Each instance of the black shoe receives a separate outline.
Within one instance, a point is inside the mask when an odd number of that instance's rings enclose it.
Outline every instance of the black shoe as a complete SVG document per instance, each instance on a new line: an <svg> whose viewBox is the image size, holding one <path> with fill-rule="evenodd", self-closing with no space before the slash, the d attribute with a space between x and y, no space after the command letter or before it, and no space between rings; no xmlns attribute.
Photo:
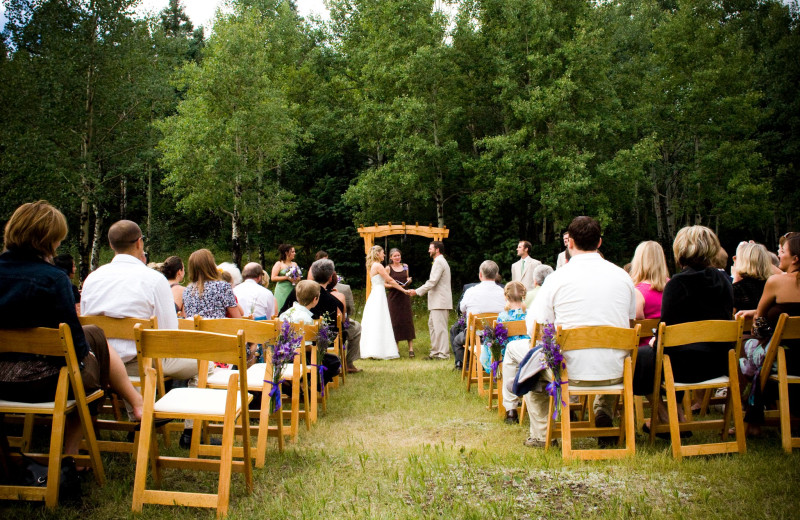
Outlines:
<svg viewBox="0 0 800 520"><path fill-rule="evenodd" d="M517 424L519 423L517 410L516 409L512 409L506 412L505 423L510 424Z"/></svg>
<svg viewBox="0 0 800 520"><path fill-rule="evenodd" d="M461 370L463 367L463 362L461 361L456 361L455 363L454 370Z"/></svg>
<svg viewBox="0 0 800 520"><path fill-rule="evenodd" d="M179 440L179 446L183 449L189 449L191 445L192 431L191 429L185 429ZM221 445L221 440L216 438L212 438L208 441L210 445Z"/></svg>
<svg viewBox="0 0 800 520"><path fill-rule="evenodd" d="M613 427L613 420L609 415L602 411L600 411L595 416L595 427L603 428ZM618 442L618 437L610 436L604 436L602 437L598 437L598 444L600 448L606 448L614 446Z"/></svg>

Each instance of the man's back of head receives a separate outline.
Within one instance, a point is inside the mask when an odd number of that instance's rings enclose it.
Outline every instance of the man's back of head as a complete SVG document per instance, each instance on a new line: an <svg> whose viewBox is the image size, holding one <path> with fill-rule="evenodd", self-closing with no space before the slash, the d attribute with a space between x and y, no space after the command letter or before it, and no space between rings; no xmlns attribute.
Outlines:
<svg viewBox="0 0 800 520"><path fill-rule="evenodd" d="M108 239L110 247L114 250L116 254L125 254L134 249L136 243L142 236L141 228L135 222L128 220L121 220L111 225L109 229L108 234Z"/></svg>
<svg viewBox="0 0 800 520"><path fill-rule="evenodd" d="M495 281L497 277L499 271L499 267L494 261L490 260L484 260L481 264L479 269L484 281Z"/></svg>
<svg viewBox="0 0 800 520"><path fill-rule="evenodd" d="M598 222L593 218L586 216L580 216L573 219L568 228L569 239L573 240L577 250L584 251L596 251L599 247L602 236L601 228Z"/></svg>
<svg viewBox="0 0 800 520"><path fill-rule="evenodd" d="M242 271L242 276L244 280L252 279L256 280L263 275L264 271L262 267L259 263L255 262L250 263L246 264Z"/></svg>
<svg viewBox="0 0 800 520"><path fill-rule="evenodd" d="M310 271L313 280L322 286L326 286L332 277L335 270L335 266L333 261L327 258L323 258L314 262L311 266Z"/></svg>

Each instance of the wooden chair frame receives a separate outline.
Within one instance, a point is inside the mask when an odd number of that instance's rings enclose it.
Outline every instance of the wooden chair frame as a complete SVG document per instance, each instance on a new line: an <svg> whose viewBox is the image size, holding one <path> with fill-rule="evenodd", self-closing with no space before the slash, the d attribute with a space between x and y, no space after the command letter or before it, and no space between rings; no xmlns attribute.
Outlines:
<svg viewBox="0 0 800 520"><path fill-rule="evenodd" d="M562 458L567 459L577 458L585 460L612 459L633 456L635 452L635 434L633 388L633 370L638 352L640 326L636 325L633 329L604 326L584 327L568 329L557 328L557 340L563 352L599 348L629 351L630 355L624 359L622 383L605 386L582 386L570 385L568 381L568 367L562 371L562 399L569 404L571 395L593 396L599 394L620 396L623 401L623 413L618 427L596 427L592 420L571 422L569 408L562 410L560 424L553 419L554 401L551 396L548 415L548 427L544 450L548 449L553 439L560 436L562 440ZM572 437L604 436L618 436L618 444L625 447L616 449L573 449L572 444Z"/></svg>
<svg viewBox="0 0 800 520"><path fill-rule="evenodd" d="M651 319L630 320L631 328L635 327L637 324L640 325L640 341L646 338L648 339L657 336L657 331L659 326L660 320L659 318L655 318ZM642 433L644 422L644 412L645 404L642 396L634 396L635 406L635 424L637 433Z"/></svg>
<svg viewBox="0 0 800 520"><path fill-rule="evenodd" d="M95 423L96 430L135 432L134 442L97 439L101 452L120 452L134 454L138 440L138 429L139 423L123 419L122 410L124 406L113 392L109 397L111 401L111 407L104 410L114 415L114 420L96 418ZM136 324L141 324L144 329L157 329L157 320L154 316L148 319L130 318L117 318L99 315L84 315L78 317L81 325L94 325L102 329L107 339L113 338L134 341L134 328ZM161 360L155 360L155 368L157 376L157 387L158 395L162 397L165 393L165 381ZM166 447L170 446L169 425L164 425L159 430L163 435ZM141 387L141 377L129 376L130 381L134 387ZM177 424L181 429L183 425Z"/></svg>
<svg viewBox="0 0 800 520"><path fill-rule="evenodd" d="M233 460L236 423L249 425L249 404L251 397L247 391L247 371L230 376L226 390L206 389L207 363L213 361L246 366L247 357L244 334L241 330L234 336L195 331L167 330L144 330L138 324L134 330L141 369L146 373L144 389L144 410L141 429L142 433L138 448L134 484L132 510L140 513L144 503L216 508L218 517L226 516L229 504L232 471L244 473L247 492L253 491L252 468L249 427L242 429L242 460ZM215 421L224 423L220 458L215 460L191 456L184 458L159 456L157 443L153 442L153 423L159 418L182 419L189 418L195 420L192 449L199 444L199 425L204 421ZM189 357L201 361L197 389L176 389L156 402L156 372L150 365L152 358ZM146 489L148 463L152 465L152 477L156 485L160 485L162 468L167 467L219 472L218 490L216 494L166 491ZM177 391L192 392L221 392L224 396L225 404L223 413L179 411L156 411L159 401L170 399L170 394Z"/></svg>
<svg viewBox="0 0 800 520"><path fill-rule="evenodd" d="M656 433L669 432L672 445L673 456L677 459L687 456L727 453L746 453L746 446L738 374L738 361L741 350L744 319L740 318L736 320L709 320L685 323L668 326L664 323L660 323L657 345L654 387L650 398L654 411L661 399L660 395L662 388L666 392L669 421L667 425L660 424L658 413L651 413L650 442L654 443ZM675 383L670 357L665 350L674 347L697 342L711 342L732 343L736 346L728 352L728 366L730 377L722 377L695 383ZM711 420L693 421L690 406L684 423L678 423L678 405L676 392L700 389L709 390L727 388L727 396L723 420ZM723 442L702 444L682 445L679 432L686 431L720 429ZM728 441L728 425L732 415L736 429L736 441Z"/></svg>
<svg viewBox="0 0 800 520"><path fill-rule="evenodd" d="M62 323L58 329L41 328L10 330L0 330L0 353L20 353L42 355L65 358L65 366L60 369L54 400L48 403L28 403L8 401L0 401L0 414L10 413L30 415L35 414L48 415L52 417L49 453L26 453L30 458L48 464L47 487L0 485L0 499L44 501L47 508L55 508L58 502L60 475L67 413L77 411L83 431L88 455L72 455L78 461L91 464L97 484L104 485L105 474L95 433L87 404L104 397L103 390L98 390L86 396L69 325ZM67 400L70 387L73 392L73 399Z"/></svg>
<svg viewBox="0 0 800 520"><path fill-rule="evenodd" d="M791 453L793 448L800 448L800 437L791 437L791 420L789 404L789 384L800 384L800 375L794 374L788 374L785 354L785 350L781 345L782 341L792 339L800 339L800 317L790 317L787 313L782 313L778 320L763 363L759 382L763 393L769 381L777 383L779 392L778 410L766 412L766 418L775 418L779 420L783 448L786 453ZM772 373L772 366L777 361L778 374Z"/></svg>
<svg viewBox="0 0 800 520"><path fill-rule="evenodd" d="M497 317L499 313L481 313L473 314L469 313L467 321L467 325L465 341L465 358L462 364L462 375L465 371L467 375L467 391L469 392L473 383L477 384L478 395L482 397L486 395L487 389L484 379L483 370L478 370L481 343L478 339L478 331L483 329L486 324L491 324ZM467 363L467 352L469 352L469 359Z"/></svg>
<svg viewBox="0 0 800 520"><path fill-rule="evenodd" d="M224 319L204 319L198 316L195 319L196 330L221 334L234 335L240 330L244 332L245 342L264 345L265 363L254 365L248 369L248 391L262 393L260 408L250 410L251 420L255 414L259 421L258 425L250 425L251 434L257 437L256 445L251 448L256 468L265 466L268 437L277 438L278 448L282 453L284 446L284 437L282 415L282 406L275 411L270 409L269 393L272 387L268 382L272 380L272 359L266 347L275 343L279 333L280 322L276 320L257 320L222 318ZM199 446L199 455L219 455L222 447L204 444ZM227 388L227 381L223 384L207 383L207 388ZM221 430L221 426L210 424L209 431ZM235 447L233 456L240 456L241 448ZM275 426L269 426L270 418L275 419ZM238 373L240 370L233 370L229 374ZM259 373L255 373L253 369L257 369Z"/></svg>
<svg viewBox="0 0 800 520"><path fill-rule="evenodd" d="M498 415L501 419L506 412L505 408L503 404L502 387L503 382L502 375L502 359L496 360L492 357L492 362L498 361L499 363L494 380L489 374L489 381L487 409L491 411L495 407L494 400L497 400L496 406L498 411ZM502 322L508 331L508 337L523 335L527 335L527 328L525 320L516 320L512 321ZM493 329L499 323L495 320L492 324ZM484 370L481 365L478 370Z"/></svg>

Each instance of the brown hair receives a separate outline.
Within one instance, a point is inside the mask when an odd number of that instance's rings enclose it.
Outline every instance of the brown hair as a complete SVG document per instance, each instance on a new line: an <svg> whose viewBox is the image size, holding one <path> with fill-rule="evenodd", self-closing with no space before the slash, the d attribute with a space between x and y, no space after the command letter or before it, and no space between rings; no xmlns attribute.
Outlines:
<svg viewBox="0 0 800 520"><path fill-rule="evenodd" d="M8 250L19 250L35 252L43 258L53 257L59 244L66 237L68 229L65 217L59 210L45 201L41 200L36 202L24 204L17 208L5 226L4 235L4 248Z"/></svg>
<svg viewBox="0 0 800 520"><path fill-rule="evenodd" d="M524 301L527 292L525 286L521 282L515 281L507 283L504 289L504 296L508 303L505 308L505 310L509 310L511 301L519 303ZM525 308L524 302L522 307L524 312Z"/></svg>
<svg viewBox="0 0 800 520"><path fill-rule="evenodd" d="M578 216L573 219L569 226L568 230L569 238L573 239L577 249L583 251L594 251L598 249L602 235L601 228L598 222L593 218L586 216Z"/></svg>
<svg viewBox="0 0 800 520"><path fill-rule="evenodd" d="M679 268L690 267L698 270L706 268L713 264L721 246L717 237L713 231L705 226L696 225L685 227L678 231L673 244L673 251L676 262Z"/></svg>
<svg viewBox="0 0 800 520"><path fill-rule="evenodd" d="M121 220L116 222L109 228L108 235L109 246L117 253L124 253L131 250L139 238L143 236L141 229L135 222L128 220Z"/></svg>
<svg viewBox="0 0 800 520"><path fill-rule="evenodd" d="M207 249L201 249L192 253L188 260L188 270L187 274L190 282L195 284L199 296L202 296L205 282L212 281L219 281L221 278L212 253Z"/></svg>
<svg viewBox="0 0 800 520"><path fill-rule="evenodd" d="M788 237L787 237L782 246L791 256L796 256L800 257L800 234L795 233ZM795 272L796 282L800 286L800 270ZM791 271L787 271L787 275L788 273Z"/></svg>
<svg viewBox="0 0 800 520"><path fill-rule="evenodd" d="M163 263L160 270L169 281L177 277L177 273L184 268L183 262L180 257L176 256L169 256Z"/></svg>
<svg viewBox="0 0 800 520"><path fill-rule="evenodd" d="M444 254L445 250L444 245L442 241L432 241L431 243L434 247L434 248L438 250L440 254Z"/></svg>
<svg viewBox="0 0 800 520"><path fill-rule="evenodd" d="M315 298L319 297L320 293L320 286L317 282L309 280L305 280L298 282L295 289L297 301L300 305L307 306L312 303Z"/></svg>
<svg viewBox="0 0 800 520"><path fill-rule="evenodd" d="M293 247L292 245L283 243L279 245L278 249L281 261L285 261L288 257L289 252L290 252Z"/></svg>

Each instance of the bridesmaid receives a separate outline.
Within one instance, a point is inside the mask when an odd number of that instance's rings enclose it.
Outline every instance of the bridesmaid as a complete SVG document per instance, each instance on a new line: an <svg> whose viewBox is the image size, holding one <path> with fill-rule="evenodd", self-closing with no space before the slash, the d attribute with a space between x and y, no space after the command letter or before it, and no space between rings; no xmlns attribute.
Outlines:
<svg viewBox="0 0 800 520"><path fill-rule="evenodd" d="M276 283L274 294L277 301L278 309L282 308L286 299L291 292L294 285L300 280L299 276L291 278L287 275L288 271L293 267L297 267L297 264L293 261L295 257L295 248L288 244L281 244L278 249L280 258L274 265L271 272L271 280Z"/></svg>
<svg viewBox="0 0 800 520"><path fill-rule="evenodd" d="M387 294L390 315L395 338L398 343L404 340L408 342L409 358L414 358L413 342L415 335L410 295L391 286L387 286L391 289ZM401 285L405 287L413 280L409 275L408 265L402 263L401 253L399 249L393 247L390 251L390 263L386 268L387 274Z"/></svg>

